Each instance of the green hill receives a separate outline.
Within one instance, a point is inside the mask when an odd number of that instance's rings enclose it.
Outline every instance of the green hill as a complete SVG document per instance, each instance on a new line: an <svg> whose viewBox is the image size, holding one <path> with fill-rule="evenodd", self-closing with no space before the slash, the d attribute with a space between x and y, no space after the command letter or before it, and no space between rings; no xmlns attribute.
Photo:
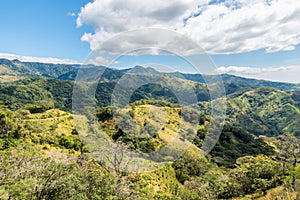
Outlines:
<svg viewBox="0 0 300 200"><path fill-rule="evenodd" d="M229 121L244 128L250 132L256 135L261 135L274 136L282 134L286 132L291 132L299 136L300 127L298 122L300 118L299 102L295 95L299 92L289 92L267 87L262 87L257 89L251 90L237 96L228 96L228 113Z"/></svg>
<svg viewBox="0 0 300 200"><path fill-rule="evenodd" d="M226 96L220 96L227 99L227 117L221 134L215 146L205 157L201 149L211 122L210 109L211 101L207 85L199 75L172 73L168 74L158 72L151 68L136 67L132 70L118 70L99 67L86 68L84 72L93 76L100 72L105 72L98 84L92 81L92 76L78 84L80 97L90 102L95 102L96 117L92 116L89 107L82 108L86 116L71 114L74 80L78 72L79 65L60 65L37 63L30 63L0 59L0 199L148 199L152 200L163 199L194 200L203 199L273 198L284 199L287 194L297 200L297 185L300 179L299 167L300 153L300 123L299 119L300 95L296 85L246 79L229 75L223 75ZM169 88L153 83L144 85L133 92L128 106L122 107L111 107L111 96L116 84L126 72L130 80L142 79L164 81L172 86L180 86L180 91L191 89L195 92L200 109L180 105L176 96ZM149 172L137 173L129 173L125 169L127 161L146 164L140 171L147 168ZM114 146L111 152L101 151L99 137L98 127ZM126 151L134 152L139 156L131 160L122 159ZM76 126L74 116L79 118L79 122L90 122L90 126ZM96 87L95 96L86 96L84 92ZM215 76L210 76L210 87L217 87ZM160 166L154 170L150 170L155 166Z"/></svg>
<svg viewBox="0 0 300 200"><path fill-rule="evenodd" d="M231 125L226 125L217 144L208 157L201 156L201 151L197 146L201 147L201 142L206 133L206 127L209 123L209 117L202 116L195 139L189 137L189 126L180 115L180 108L174 104L166 104L162 107L155 107L160 102L143 101L132 104L131 110L119 110L118 113L129 112L138 126L136 134L119 127L112 115L111 108L99 108L97 112L99 125L112 140L121 142L132 150L148 153L158 149L171 142L175 148L159 154L164 157L151 157L165 162L164 166L154 171L137 174L120 173L107 165L98 157L93 158L88 143L82 143L74 125L73 117L69 113L54 109L32 113L23 109L12 112L2 107L0 113L0 131L1 135L0 170L5 176L0 178L0 198L8 197L18 199L27 198L37 199L41 197L50 199L65 198L72 199L80 196L81 199L100 198L113 198L120 199L124 198L153 199L220 199L249 194L278 186L286 178L281 173L283 169L280 163L271 159L275 154L274 149L261 139L256 138L245 130ZM168 159L176 152L176 147L184 147L189 146L181 157L171 164ZM18 175L11 171L15 165L19 166L20 174ZM184 124L183 129L187 131L179 131L179 123ZM163 112L166 112L166 122L164 122ZM240 178L247 180L247 182L240 182ZM64 183L64 188L60 187L60 183ZM47 180L47 185L40 185ZM244 184L251 184L249 188ZM262 166L256 165L258 161ZM148 137L140 137L142 134ZM22 164L17 163L21 160ZM260 184L264 184L263 188Z"/></svg>

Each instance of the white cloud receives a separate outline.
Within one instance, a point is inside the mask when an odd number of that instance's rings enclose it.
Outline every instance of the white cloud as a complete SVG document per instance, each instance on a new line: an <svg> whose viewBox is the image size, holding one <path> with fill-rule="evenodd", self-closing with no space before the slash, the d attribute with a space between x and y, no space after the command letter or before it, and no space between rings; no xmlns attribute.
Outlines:
<svg viewBox="0 0 300 200"><path fill-rule="evenodd" d="M262 79L274 81L285 82L295 83L299 83L300 65L298 66L291 66L271 67L257 68L251 67L235 66L221 67L217 68L217 72L223 74L231 74L244 77L251 78Z"/></svg>
<svg viewBox="0 0 300 200"><path fill-rule="evenodd" d="M150 54L154 55L158 54L162 51L168 51L180 55L203 53L203 50L198 47L193 41L183 35L177 33L173 31L163 30L155 28L147 28L134 31L123 32L122 34L100 43L102 36L99 32L94 35L89 34L85 34L82 39L85 41L90 41L92 50L97 50L102 52L106 52L116 54L120 54L124 53L133 55L140 54ZM146 49L143 48L146 47Z"/></svg>
<svg viewBox="0 0 300 200"><path fill-rule="evenodd" d="M108 66L114 64L118 63L116 62L118 61L112 61L101 56L93 56L89 58L88 59L85 63L86 64L90 64L98 66Z"/></svg>
<svg viewBox="0 0 300 200"><path fill-rule="evenodd" d="M183 23L183 19L189 17L192 10L197 11L197 5L202 1L188 0L176 0L168 1L154 0L148 1L126 0L128 1L120 0L96 0L93 2L88 4L82 8L77 19L77 26L79 27L84 24L88 24L94 26L95 33L85 33L82 37L82 41L89 42L92 50L97 50L101 47L103 42L121 32L143 28L167 28L172 31L176 27L180 27ZM132 47L137 48L142 47L146 44L155 47L159 44L167 44L173 48L174 49L174 44L168 44L168 43L173 41L172 38L168 38L164 36L150 34L145 32L136 39L133 44L134 36L128 43L126 40L119 43L115 43L114 49L128 49ZM202 0L203 4L207 2L206 0ZM131 35L127 35L125 37L131 37ZM176 46L178 48L177 43Z"/></svg>
<svg viewBox="0 0 300 200"><path fill-rule="evenodd" d="M285 50L290 50L294 49L296 45L300 43L300 1L283 0L271 1L270 6L264 1L259 0L255 2L249 1L241 2L240 8L233 8L234 3L229 3L229 6L225 4L208 6L199 17L193 18L188 21L186 26L183 30L202 45L209 53L223 53L227 54L244 52L261 49L266 49L267 52L273 52ZM230 1L234 2L238 1Z"/></svg>
<svg viewBox="0 0 300 200"><path fill-rule="evenodd" d="M14 60L16 59L23 62L37 62L44 63L61 64L81 64L80 62L67 59L49 58L34 57L28 56L23 56L11 54L4 53L0 53L0 58L2 58L10 60Z"/></svg>
<svg viewBox="0 0 300 200"><path fill-rule="evenodd" d="M108 33L117 33L121 31L126 31L143 27L163 27L167 26L171 27L181 24L182 19L190 14L191 10L195 9L200 1L190 0L173 0L169 1L153 0L149 1L127 0L128 1L120 0L96 0L93 2L88 4L82 8L77 20L77 25L80 26L87 23L93 25L96 31L102 31Z"/></svg>
<svg viewBox="0 0 300 200"><path fill-rule="evenodd" d="M293 70L298 70L300 69L299 66L293 66L275 67L260 68L248 67L244 67L231 66L227 67L221 67L217 69L218 72L223 73L236 73L251 74L258 75L256 74L266 73L281 72Z"/></svg>
<svg viewBox="0 0 300 200"><path fill-rule="evenodd" d="M93 25L95 33L85 33L82 37L82 41L89 42L92 50L97 50L102 43L113 36L124 31L132 30L140 28L150 27L165 28L171 30L175 30L190 37L208 52L212 54L225 54L245 52L260 49L264 49L268 52L273 52L294 49L296 45L300 43L300 1L290 0L257 0L253 1L239 0L226 0L222 3L214 4L210 4L205 0L172 0L168 1L154 0L148 0L144 1L136 0L96 0L93 2L89 3L82 8L77 19L77 26L79 27L85 24ZM123 42L118 45L131 45Z"/></svg>

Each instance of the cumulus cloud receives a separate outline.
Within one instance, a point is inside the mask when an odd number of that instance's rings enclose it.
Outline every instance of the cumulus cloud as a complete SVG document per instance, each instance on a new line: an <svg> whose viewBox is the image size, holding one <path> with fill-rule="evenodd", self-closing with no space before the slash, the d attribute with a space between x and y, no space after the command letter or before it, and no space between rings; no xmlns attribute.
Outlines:
<svg viewBox="0 0 300 200"><path fill-rule="evenodd" d="M116 62L118 61L113 61L109 59L107 59L102 56L98 56L100 55L96 56L93 56L87 59L89 60L85 61L85 64L90 64L98 66L108 66L114 64L118 63Z"/></svg>
<svg viewBox="0 0 300 200"><path fill-rule="evenodd" d="M35 62L44 63L61 64L81 64L80 62L67 59L49 58L34 57L28 56L22 56L13 54L1 53L0 54L0 58L2 58L10 60L14 60L16 59L23 62Z"/></svg>
<svg viewBox="0 0 300 200"><path fill-rule="evenodd" d="M199 3L203 3L207 1L183 0L173 0L169 1L153 0L149 1L127 0L128 1L120 0L95 0L95 1L84 6L79 14L77 21L77 25L80 26L87 23L93 25L96 31L102 31L108 33L116 33L122 31L126 31L143 27L164 27L166 26L171 27L179 25L182 23L182 19L190 14L192 10L196 8Z"/></svg>
<svg viewBox="0 0 300 200"><path fill-rule="evenodd" d="M182 33L194 40L209 53L214 54L226 54L246 52L260 49L264 49L268 52L274 52L286 50L293 50L296 45L300 43L300 1L288 0L256 0L252 1L240 0L209 1L203 0L173 0L169 1L153 0L140 1L138 0L94 0L83 7L78 15L77 22L78 27L86 24L94 26L94 33L85 33L82 37L82 41L89 42L92 50L98 50L102 43L116 34L126 31L148 27L164 28ZM131 45L130 43L121 42L120 46ZM176 45L169 43L175 47L184 46L184 44ZM160 38L160 35L153 35L152 37ZM139 42L136 42L135 46L139 46ZM143 40L140 45L144 47ZM150 44L155 46L157 43ZM162 38L160 41L165 42Z"/></svg>
<svg viewBox="0 0 300 200"><path fill-rule="evenodd" d="M96 0L93 2L88 4L82 8L77 19L77 26L79 27L84 24L88 24L94 26L95 33L86 33L81 37L82 41L89 42L92 50L99 50L99 46L103 46L103 42L121 32L133 30L141 28L166 28L173 31L175 27L181 27L185 18L188 18L193 10L197 11L197 6L199 3L204 5L208 1L204 1L186 0L180 0L164 1L158 0L144 1L130 0L126 1L120 0ZM167 38L164 34L155 33L155 35L144 32L146 33L140 36L133 44L125 40L119 43L115 43L115 49L129 49L133 46L135 48L145 47L145 43L149 46L155 47L159 44L165 44L170 43L169 46L173 45L172 49L176 46L170 42L174 40L171 38ZM135 36L128 35L125 37L133 37Z"/></svg>
<svg viewBox="0 0 300 200"><path fill-rule="evenodd" d="M101 52L105 52L115 54L120 54L124 53L132 55L141 54L150 54L154 55L159 54L162 52L176 54L178 55L203 54L204 50L198 47L193 40L191 40L185 36L177 33L173 31L166 30L162 30L157 28L145 28L132 31L128 31L102 42L103 43L97 42L102 39L101 33L97 33L94 35L89 35L86 41L91 41L91 46L92 50L96 50Z"/></svg>
<svg viewBox="0 0 300 200"><path fill-rule="evenodd" d="M231 74L244 77L250 78L263 79L267 80L284 82L299 83L300 65L298 66L289 66L271 67L257 68L251 67L235 66L221 67L217 68L216 72L223 74Z"/></svg>
<svg viewBox="0 0 300 200"><path fill-rule="evenodd" d="M238 53L261 49L265 49L268 52L273 52L285 50L293 50L296 45L300 43L300 1L282 0L275 0L268 3L265 1L227 1L221 4L208 6L199 17L195 17L190 19L183 30L202 45L209 53L218 53L223 54Z"/></svg>

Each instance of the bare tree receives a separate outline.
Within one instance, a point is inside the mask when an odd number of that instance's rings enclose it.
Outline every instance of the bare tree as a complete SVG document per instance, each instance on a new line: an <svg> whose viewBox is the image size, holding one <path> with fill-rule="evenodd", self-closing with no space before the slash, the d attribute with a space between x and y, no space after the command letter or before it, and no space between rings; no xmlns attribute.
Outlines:
<svg viewBox="0 0 300 200"><path fill-rule="evenodd" d="M126 153L127 151L128 153L128 146L120 142L117 142L113 144L113 148L110 149L108 153L107 151L105 157L109 164L109 166L118 178L122 176L128 169L129 163L131 162L131 158L128 157Z"/></svg>

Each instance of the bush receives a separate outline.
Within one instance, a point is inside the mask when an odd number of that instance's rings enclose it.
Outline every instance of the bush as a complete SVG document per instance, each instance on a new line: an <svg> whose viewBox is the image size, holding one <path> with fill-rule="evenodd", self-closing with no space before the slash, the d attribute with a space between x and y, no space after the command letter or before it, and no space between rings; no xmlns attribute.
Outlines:
<svg viewBox="0 0 300 200"><path fill-rule="evenodd" d="M201 158L197 158L195 159L186 154L185 153L182 157L175 161L172 165L176 173L176 176L178 180L180 183L184 183L185 181L190 180L191 177L196 176L200 176L205 174L208 170L211 167L209 163L206 159L205 157Z"/></svg>

